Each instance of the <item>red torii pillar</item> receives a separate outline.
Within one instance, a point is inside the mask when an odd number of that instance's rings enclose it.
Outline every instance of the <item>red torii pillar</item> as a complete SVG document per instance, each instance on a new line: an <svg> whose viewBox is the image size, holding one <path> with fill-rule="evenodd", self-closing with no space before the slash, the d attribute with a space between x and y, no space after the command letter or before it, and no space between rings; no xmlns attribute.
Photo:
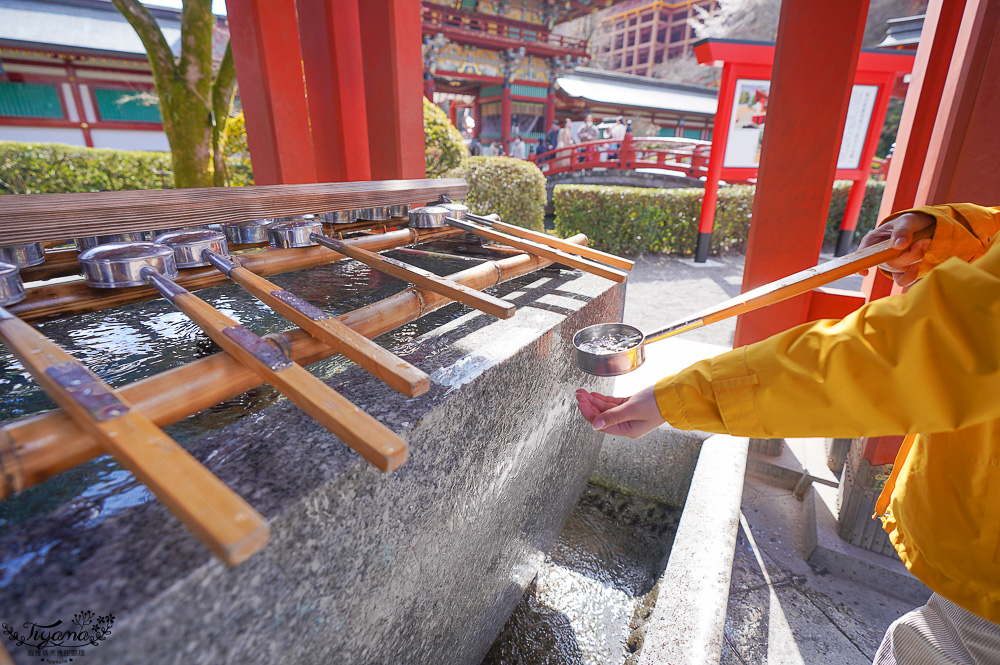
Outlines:
<svg viewBox="0 0 1000 665"><path fill-rule="evenodd" d="M228 0L228 10L234 59L246 121L248 140L257 184L407 178L425 177L421 97L420 0Z"/></svg>
<svg viewBox="0 0 1000 665"><path fill-rule="evenodd" d="M982 31L996 24L1000 10L1000 2L976 0L932 0L928 5L913 72L908 89L894 151L878 216L883 219L894 212L922 205L967 200L989 205L997 203L1000 186L995 170L960 169L958 163L944 164L940 157L947 143L973 137L972 149L983 157L992 157L1000 147L996 134L982 118L988 107L979 109L978 122L970 122L975 100L982 91L996 95L998 86L983 76L993 41ZM862 457L873 466L893 463L902 441L902 436L867 437L862 444ZM871 270L865 279L862 289L868 301L903 291L878 270ZM957 181L966 189L960 196L947 190ZM929 185L935 181L946 186L936 190ZM957 124L949 119L964 116L966 120ZM994 69L1000 59L995 52L992 56Z"/></svg>
<svg viewBox="0 0 1000 665"><path fill-rule="evenodd" d="M800 0L784 0L781 9L768 105L768 127L781 129L764 133L742 288L744 292L784 276L816 265L822 243L845 120L860 50L869 0L848 0L834 4ZM809 294L740 316L736 324L735 347L757 341L808 320Z"/></svg>
<svg viewBox="0 0 1000 665"><path fill-rule="evenodd" d="M547 133L555 119L556 92L555 89L555 77L549 79L546 103L545 118L545 124L543 129L543 133Z"/></svg>

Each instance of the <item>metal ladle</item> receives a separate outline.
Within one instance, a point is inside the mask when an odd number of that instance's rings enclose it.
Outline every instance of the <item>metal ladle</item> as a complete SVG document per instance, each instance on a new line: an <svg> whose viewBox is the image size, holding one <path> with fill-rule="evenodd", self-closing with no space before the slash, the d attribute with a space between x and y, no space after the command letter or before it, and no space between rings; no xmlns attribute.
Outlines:
<svg viewBox="0 0 1000 665"><path fill-rule="evenodd" d="M577 366L585 372L599 376L615 376L630 372L642 365L645 359L644 347L651 343L719 321L743 314L805 293L815 288L878 265L898 256L906 250L893 248L891 239L870 246L862 250L799 272L751 290L699 313L647 334L636 327L621 323L603 323L581 329L574 336ZM934 229L928 228L914 234L913 241L932 235Z"/></svg>
<svg viewBox="0 0 1000 665"><path fill-rule="evenodd" d="M15 266L0 263L0 339L22 363L43 389L81 429L93 435L121 465L128 469L154 493L161 502L228 565L236 565L263 547L269 536L268 521L116 391L55 343L4 308L27 297Z"/></svg>
<svg viewBox="0 0 1000 665"><path fill-rule="evenodd" d="M195 230L169 233L157 237L156 241L173 248L178 267L214 266L236 283L284 317L300 326L314 337L322 341L401 393L413 398L427 392L430 386L429 375L340 322L334 317L240 265L231 257L223 234L213 231Z"/></svg>
<svg viewBox="0 0 1000 665"><path fill-rule="evenodd" d="M173 281L178 274L173 249L163 244L142 242L101 245L81 254L80 259L87 285L102 288L116 288L149 284L197 325L227 353L285 395L305 412L379 469L385 471L394 470L406 460L408 451L405 442L389 429L350 402L305 369L291 360L280 350Z"/></svg>

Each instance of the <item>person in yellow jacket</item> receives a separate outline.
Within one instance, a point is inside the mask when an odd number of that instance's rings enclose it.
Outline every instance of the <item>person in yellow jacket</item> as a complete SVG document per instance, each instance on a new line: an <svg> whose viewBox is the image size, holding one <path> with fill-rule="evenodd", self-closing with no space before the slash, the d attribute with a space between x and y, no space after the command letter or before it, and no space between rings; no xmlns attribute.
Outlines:
<svg viewBox="0 0 1000 665"><path fill-rule="evenodd" d="M599 431L638 438L666 421L677 428L763 438L804 437L846 438L907 434L875 509L905 566L935 593L927 604L891 625L874 661L879 665L897 663L1000 663L1000 241L1000 209L954 203L896 213L864 238L862 248L891 237L895 247L908 248L898 259L881 266L902 286L914 285L905 293L872 301L841 320L824 320L798 326L759 342L699 362L625 399L578 390L576 395L581 414ZM912 242L914 232L933 225L933 236Z"/></svg>

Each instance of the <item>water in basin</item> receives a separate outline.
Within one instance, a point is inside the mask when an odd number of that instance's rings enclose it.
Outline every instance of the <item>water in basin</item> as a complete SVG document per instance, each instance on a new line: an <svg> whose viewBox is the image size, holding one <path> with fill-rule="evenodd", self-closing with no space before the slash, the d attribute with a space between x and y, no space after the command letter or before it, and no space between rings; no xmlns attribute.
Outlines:
<svg viewBox="0 0 1000 665"><path fill-rule="evenodd" d="M160 299L38 324L38 329L82 362L110 385L118 387L218 351L214 344L191 320ZM85 518L92 523L113 515L128 506L154 499L151 493L107 455L78 466L0 503L0 532L66 502L82 497L102 507ZM271 277L271 282L336 315L367 305L405 289L409 285L354 261L347 261ZM284 396L265 384L165 428L181 445L242 417L253 417ZM15 358L0 345L0 425L21 416L54 408L54 404ZM198 295L260 336L296 327L232 283L199 290ZM471 310L456 302L375 339L394 353L404 354L411 351L416 337ZM399 254L398 258L443 276L470 267L470 261L460 259L430 258ZM325 380L354 365L342 356L335 356L310 366L312 372ZM501 297L536 277L529 275L488 290ZM7 554L0 553L0 569L8 566ZM32 543L33 547L45 549L46 543Z"/></svg>
<svg viewBox="0 0 1000 665"><path fill-rule="evenodd" d="M638 647L635 641L655 599L654 585L664 570L680 515L680 509L620 494L589 484L551 551L546 557L537 575L480 665L620 665Z"/></svg>

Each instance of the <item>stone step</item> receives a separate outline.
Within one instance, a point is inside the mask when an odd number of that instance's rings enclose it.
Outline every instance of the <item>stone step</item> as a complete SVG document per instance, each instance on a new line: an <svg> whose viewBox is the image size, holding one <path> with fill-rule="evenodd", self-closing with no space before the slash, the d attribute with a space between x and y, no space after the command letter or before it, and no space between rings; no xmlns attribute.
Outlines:
<svg viewBox="0 0 1000 665"><path fill-rule="evenodd" d="M848 543L839 536L837 518L837 488L816 483L806 491L802 505L802 555L816 571L825 570L837 576L853 580L896 597L912 601L917 605L921 605L931 596L931 591L919 580L910 573L898 558L892 558Z"/></svg>

